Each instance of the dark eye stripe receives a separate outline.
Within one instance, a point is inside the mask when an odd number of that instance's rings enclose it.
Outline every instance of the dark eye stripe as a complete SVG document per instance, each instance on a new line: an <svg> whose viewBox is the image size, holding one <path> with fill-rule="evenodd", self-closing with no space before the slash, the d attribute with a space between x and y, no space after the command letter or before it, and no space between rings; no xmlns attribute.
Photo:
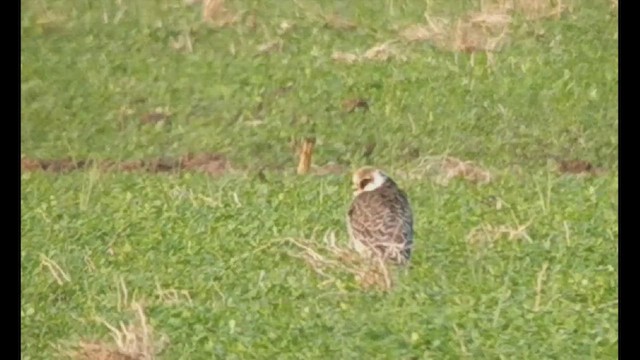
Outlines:
<svg viewBox="0 0 640 360"><path fill-rule="evenodd" d="M372 179L369 178L361 180L359 185L361 189L364 189L366 185L372 182Z"/></svg>

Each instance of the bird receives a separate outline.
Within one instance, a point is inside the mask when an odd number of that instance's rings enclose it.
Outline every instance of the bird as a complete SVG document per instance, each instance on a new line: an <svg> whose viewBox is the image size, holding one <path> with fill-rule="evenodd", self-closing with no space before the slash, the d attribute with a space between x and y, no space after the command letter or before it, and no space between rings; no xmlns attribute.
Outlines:
<svg viewBox="0 0 640 360"><path fill-rule="evenodd" d="M356 170L353 174L352 179L354 190L352 201L347 212L347 228L351 246L357 252L366 257L378 257L396 264L405 264L410 260L414 237L413 224L413 212L406 193L398 187L394 180L381 170L370 166L365 166Z"/></svg>

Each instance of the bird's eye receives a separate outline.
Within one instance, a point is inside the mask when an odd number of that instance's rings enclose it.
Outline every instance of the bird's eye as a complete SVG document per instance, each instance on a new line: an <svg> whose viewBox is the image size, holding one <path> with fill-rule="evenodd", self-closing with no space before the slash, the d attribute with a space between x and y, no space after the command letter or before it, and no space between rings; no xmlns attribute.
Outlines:
<svg viewBox="0 0 640 360"><path fill-rule="evenodd" d="M360 189L364 189L368 184L372 182L372 179L368 178L364 179L362 179L359 184L360 188Z"/></svg>

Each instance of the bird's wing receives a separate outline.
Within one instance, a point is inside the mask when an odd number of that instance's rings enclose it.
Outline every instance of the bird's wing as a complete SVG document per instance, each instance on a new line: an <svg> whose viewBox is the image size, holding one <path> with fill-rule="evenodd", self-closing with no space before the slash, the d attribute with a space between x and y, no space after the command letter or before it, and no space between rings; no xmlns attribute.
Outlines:
<svg viewBox="0 0 640 360"><path fill-rule="evenodd" d="M407 195L404 191L400 190L399 193L399 197L402 204L402 210L401 215L403 219L403 231L408 242L412 242L414 233L413 230L413 212Z"/></svg>
<svg viewBox="0 0 640 360"><path fill-rule="evenodd" d="M401 224L395 210L383 193L376 191L359 194L353 201L349 213L349 222L354 236L360 240L371 245L387 242L393 237L391 228L398 228Z"/></svg>
<svg viewBox="0 0 640 360"><path fill-rule="evenodd" d="M372 192L365 192L355 197L348 212L348 221L351 234L355 239L368 245L371 244L374 239L378 237L377 232L383 225L383 219L380 215L376 199Z"/></svg>

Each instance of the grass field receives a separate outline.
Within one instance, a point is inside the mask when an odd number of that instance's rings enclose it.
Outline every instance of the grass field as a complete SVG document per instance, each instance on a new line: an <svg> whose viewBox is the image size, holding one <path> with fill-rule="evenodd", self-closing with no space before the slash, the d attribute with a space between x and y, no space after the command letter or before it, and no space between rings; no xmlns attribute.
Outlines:
<svg viewBox="0 0 640 360"><path fill-rule="evenodd" d="M21 111L22 178L21 329L23 359L53 359L84 345L84 350L105 353L110 345L134 359L586 359L617 358L618 151L617 7L607 0L564 1L562 9L540 0L504 12L478 1L348 1L229 0L203 17L202 6L177 1L22 0ZM347 244L344 216L351 197L350 171L367 163L383 168L408 192L415 214L416 243L410 268L394 272L394 286L386 292L363 288L354 277L337 267L326 279L300 257L293 239L322 249L331 231L339 244ZM316 137L313 173L296 176L296 148L306 136ZM482 183L437 164L446 155L487 176ZM181 157L200 153L217 154L217 163L192 168L174 165ZM364 99L369 108L345 109L353 99Z"/></svg>

